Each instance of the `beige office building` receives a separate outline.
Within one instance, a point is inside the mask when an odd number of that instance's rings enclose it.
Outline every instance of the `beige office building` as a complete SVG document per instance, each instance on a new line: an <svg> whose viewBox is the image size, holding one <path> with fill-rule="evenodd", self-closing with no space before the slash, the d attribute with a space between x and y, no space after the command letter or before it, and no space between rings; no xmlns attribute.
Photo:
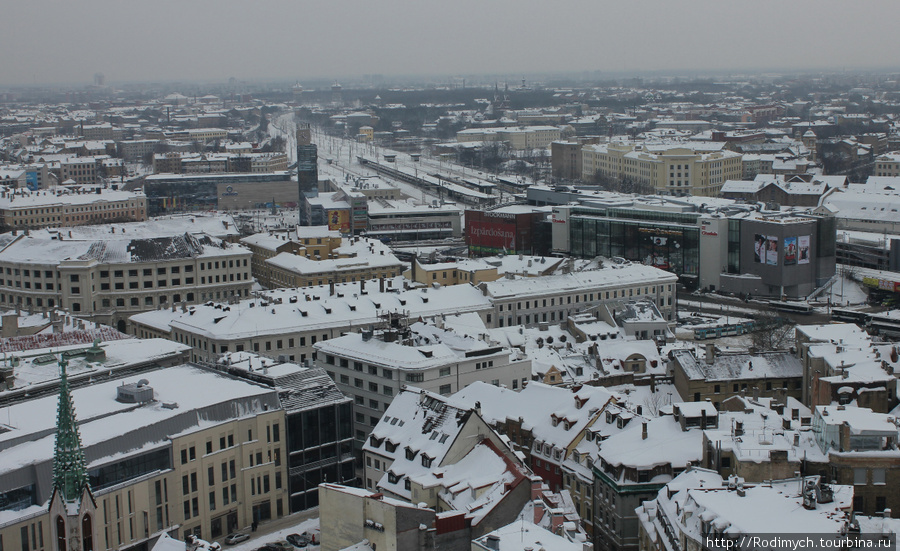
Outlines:
<svg viewBox="0 0 900 551"><path fill-rule="evenodd" d="M282 516L288 511L285 416L276 390L195 366L180 365L72 390L92 492L96 505L93 532L93 551L132 548L148 544L165 531L177 539L191 533L210 540L221 538L230 531ZM11 404L9 415L21 421L0 435L0 497L17 503L0 514L0 539L5 549L36 551L55 549L47 503L50 498L57 395Z"/></svg>
<svg viewBox="0 0 900 551"><path fill-rule="evenodd" d="M650 144L615 143L585 146L582 151L583 164L582 179L593 180L597 175L616 180L629 180L650 185L658 194L679 195L717 196L723 184L728 180L741 178L743 173L741 154L715 147L715 144Z"/></svg>

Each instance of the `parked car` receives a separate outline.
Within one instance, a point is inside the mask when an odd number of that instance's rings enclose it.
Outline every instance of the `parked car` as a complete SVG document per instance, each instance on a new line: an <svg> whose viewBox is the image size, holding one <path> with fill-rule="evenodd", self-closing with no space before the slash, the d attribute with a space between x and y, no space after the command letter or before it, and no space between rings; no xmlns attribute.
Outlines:
<svg viewBox="0 0 900 551"><path fill-rule="evenodd" d="M309 537L305 534L289 534L285 539L295 547L300 548L305 548L309 545L310 541Z"/></svg>
<svg viewBox="0 0 900 551"><path fill-rule="evenodd" d="M307 536L310 544L316 545L320 544L320 530L317 528L315 528L304 532L301 536Z"/></svg>
<svg viewBox="0 0 900 551"><path fill-rule="evenodd" d="M293 547L288 541L283 540L275 542L267 542L264 547L272 551L293 551Z"/></svg>
<svg viewBox="0 0 900 551"><path fill-rule="evenodd" d="M245 533L241 533L237 532L239 533L234 533L230 534L225 538L224 543L231 545L237 544L245 541L249 539L250 535Z"/></svg>

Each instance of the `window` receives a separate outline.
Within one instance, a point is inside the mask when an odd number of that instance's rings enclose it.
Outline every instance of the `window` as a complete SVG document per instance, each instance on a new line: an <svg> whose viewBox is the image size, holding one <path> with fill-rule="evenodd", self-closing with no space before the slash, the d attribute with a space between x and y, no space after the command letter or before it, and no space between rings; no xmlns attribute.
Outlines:
<svg viewBox="0 0 900 551"><path fill-rule="evenodd" d="M886 472L884 468L876 468L872 470L872 485L882 485L886 484Z"/></svg>
<svg viewBox="0 0 900 551"><path fill-rule="evenodd" d="M853 485L865 485L867 479L866 474L867 468L853 468Z"/></svg>
<svg viewBox="0 0 900 551"><path fill-rule="evenodd" d="M440 368L439 375L441 377L447 377L451 375L451 368L449 367L442 367L444 368Z"/></svg>
<svg viewBox="0 0 900 551"><path fill-rule="evenodd" d="M451 385L449 384L444 384L446 385L441 385L439 389L439 393L442 395L450 395L452 391L451 390Z"/></svg>

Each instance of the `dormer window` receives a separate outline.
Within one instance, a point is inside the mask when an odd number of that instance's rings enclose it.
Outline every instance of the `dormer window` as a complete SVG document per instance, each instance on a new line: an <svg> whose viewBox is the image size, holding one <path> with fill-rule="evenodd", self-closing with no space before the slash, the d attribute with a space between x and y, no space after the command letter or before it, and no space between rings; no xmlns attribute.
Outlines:
<svg viewBox="0 0 900 551"><path fill-rule="evenodd" d="M414 450L409 447L405 447L405 456L407 460L414 460L418 452Z"/></svg>
<svg viewBox="0 0 900 551"><path fill-rule="evenodd" d="M552 414L551 417L551 422L553 427L559 426L558 425L559 419L557 418L555 414Z"/></svg>
<svg viewBox="0 0 900 551"><path fill-rule="evenodd" d="M391 471L388 471L388 479L389 483L394 484L395 484L399 481L399 477Z"/></svg>
<svg viewBox="0 0 900 551"><path fill-rule="evenodd" d="M423 453L421 457L421 462L423 467L430 468L432 464L434 458L432 458Z"/></svg>
<svg viewBox="0 0 900 551"><path fill-rule="evenodd" d="M399 444L395 443L394 443L389 440L385 442L385 448L387 452L391 453L395 452Z"/></svg>

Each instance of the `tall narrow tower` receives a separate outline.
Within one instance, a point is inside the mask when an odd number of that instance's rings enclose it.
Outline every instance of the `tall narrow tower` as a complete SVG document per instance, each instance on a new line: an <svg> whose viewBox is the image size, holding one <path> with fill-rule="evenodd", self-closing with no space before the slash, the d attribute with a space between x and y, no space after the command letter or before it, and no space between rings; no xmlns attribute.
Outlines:
<svg viewBox="0 0 900 551"><path fill-rule="evenodd" d="M75 416L74 403L68 386L66 369L68 361L61 359L58 364L60 369L60 384L52 484L53 490L49 507L51 522L51 534L56 544L56 551L94 551L95 547L93 541L95 503L91 492L84 454Z"/></svg>
<svg viewBox="0 0 900 551"><path fill-rule="evenodd" d="M312 143L311 129L308 123L300 123L296 132L297 150L297 168L298 176L300 225L311 225L311 219L310 208L307 198L318 196L317 145Z"/></svg>

